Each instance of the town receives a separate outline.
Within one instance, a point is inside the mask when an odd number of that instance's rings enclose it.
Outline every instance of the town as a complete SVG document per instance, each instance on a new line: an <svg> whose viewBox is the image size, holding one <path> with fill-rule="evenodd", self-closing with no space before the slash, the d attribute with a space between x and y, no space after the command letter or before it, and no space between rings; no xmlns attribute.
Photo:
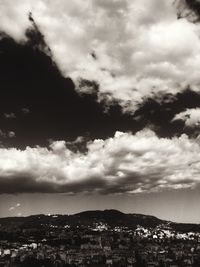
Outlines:
<svg viewBox="0 0 200 267"><path fill-rule="evenodd" d="M19 227L12 229L5 226L1 226L0 231L0 267L56 267L77 266L84 267L88 266L145 267L195 267L200 266L200 232L192 232L183 233L172 230L169 223L161 224L153 228L146 228L139 225L134 229L124 226L111 226L104 222L99 221L87 226L83 225L72 226L67 224L61 226L53 224L43 224L40 229L34 228L34 226L25 228Z"/></svg>

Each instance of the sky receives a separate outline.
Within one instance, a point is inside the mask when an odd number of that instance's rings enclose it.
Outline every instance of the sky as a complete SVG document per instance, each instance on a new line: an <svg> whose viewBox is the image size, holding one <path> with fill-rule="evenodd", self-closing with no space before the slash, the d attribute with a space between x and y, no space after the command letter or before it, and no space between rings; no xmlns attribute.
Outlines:
<svg viewBox="0 0 200 267"><path fill-rule="evenodd" d="M106 209L113 208L130 213L143 213L178 222L191 222L200 223L199 205L200 201L200 39L200 1L196 0L86 0L67 1L63 0L16 0L14 6L12 0L0 0L0 217L13 216L27 216L31 214L70 214L89 209Z"/></svg>

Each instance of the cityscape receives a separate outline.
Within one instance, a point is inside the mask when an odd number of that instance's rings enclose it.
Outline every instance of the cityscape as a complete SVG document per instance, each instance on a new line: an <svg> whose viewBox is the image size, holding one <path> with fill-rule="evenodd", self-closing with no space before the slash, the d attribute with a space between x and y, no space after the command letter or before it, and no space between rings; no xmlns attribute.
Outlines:
<svg viewBox="0 0 200 267"><path fill-rule="evenodd" d="M89 211L70 216L60 215L37 215L19 218L0 218L0 267L28 267L35 266L54 267L77 266L85 267L87 266L156 267L194 267L200 266L200 225L184 224L177 224L167 221L160 220L155 217L137 214L131 214L127 215L115 210L107 210L103 211Z"/></svg>

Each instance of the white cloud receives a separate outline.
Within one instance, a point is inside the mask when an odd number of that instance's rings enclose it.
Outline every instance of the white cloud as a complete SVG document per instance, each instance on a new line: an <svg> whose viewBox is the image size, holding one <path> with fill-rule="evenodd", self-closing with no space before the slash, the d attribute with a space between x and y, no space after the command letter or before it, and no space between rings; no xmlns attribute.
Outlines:
<svg viewBox="0 0 200 267"><path fill-rule="evenodd" d="M186 109L186 111L184 111L176 115L173 119L173 121L177 120L181 120L185 122L185 126L190 127L199 127L200 125L200 108L195 108L193 109Z"/></svg>
<svg viewBox="0 0 200 267"><path fill-rule="evenodd" d="M0 189L1 193L31 192L86 192L96 192L108 194L113 193L129 193L148 192L171 189L193 188L200 185L199 177L200 173L200 148L199 139L193 140L184 135L170 139L163 138L159 139L151 130L144 130L134 135L127 133L117 132L113 138L109 138L105 140L96 140L88 142L87 147L88 151L84 153L70 151L66 146L64 141L57 141L52 143L49 148L36 147L32 148L28 147L24 150L12 148L0 148Z"/></svg>
<svg viewBox="0 0 200 267"><path fill-rule="evenodd" d="M17 137L16 136L14 131L9 131L8 133L8 137L11 138Z"/></svg>
<svg viewBox="0 0 200 267"><path fill-rule="evenodd" d="M97 81L100 85L99 100L104 99L108 101L118 100L125 110L133 111L148 97L160 98L167 93L175 94L183 90L189 83L193 90L197 91L200 83L200 43L199 39L200 29L198 24L194 24L185 18L177 20L177 8L180 12L184 0L179 1L179 4L173 5L174 0L137 0L133 1L119 0L90 0L86 1L80 0L71 1L59 0L52 1L42 0L16 0L14 5L12 0L2 0L0 12L0 29L6 32L18 40L24 39L24 31L30 24L27 13L31 11L36 22L44 35L57 63L64 75L72 77L78 88L80 78ZM96 55L96 59L91 55L92 51Z"/></svg>
<svg viewBox="0 0 200 267"><path fill-rule="evenodd" d="M29 114L30 113L30 109L28 108L22 108L22 112L25 114Z"/></svg>
<svg viewBox="0 0 200 267"><path fill-rule="evenodd" d="M15 133L16 132L12 131L5 132L0 129L0 137L5 138L12 138L16 137Z"/></svg>
<svg viewBox="0 0 200 267"><path fill-rule="evenodd" d="M16 115L12 112L8 113L4 113L4 117L7 119L11 119L16 118Z"/></svg>
<svg viewBox="0 0 200 267"><path fill-rule="evenodd" d="M20 208L21 206L21 204L20 203L16 203L15 205L10 207L9 210L10 211L15 211L15 210Z"/></svg>

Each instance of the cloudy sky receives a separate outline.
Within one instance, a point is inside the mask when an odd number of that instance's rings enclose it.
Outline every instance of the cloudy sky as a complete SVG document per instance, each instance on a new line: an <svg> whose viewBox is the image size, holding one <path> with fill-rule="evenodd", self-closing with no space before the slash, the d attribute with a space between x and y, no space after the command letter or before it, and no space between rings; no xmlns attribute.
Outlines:
<svg viewBox="0 0 200 267"><path fill-rule="evenodd" d="M200 1L196 0L78 0L71 1L61 0L16 0L14 6L12 0L0 0L0 216L23 216L40 213L73 213L89 209L115 208L125 212L152 214L161 218L184 222L200 222L200 129Z"/></svg>

